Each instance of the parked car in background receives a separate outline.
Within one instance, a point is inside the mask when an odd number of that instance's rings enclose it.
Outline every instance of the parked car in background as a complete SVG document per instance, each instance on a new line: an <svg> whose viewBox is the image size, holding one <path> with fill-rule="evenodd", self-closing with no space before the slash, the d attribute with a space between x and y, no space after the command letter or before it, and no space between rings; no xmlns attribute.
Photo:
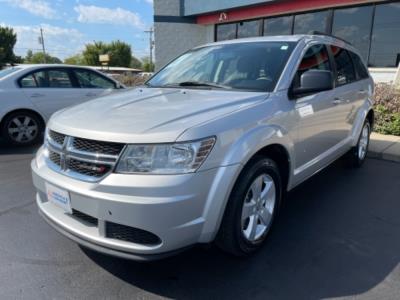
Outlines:
<svg viewBox="0 0 400 300"><path fill-rule="evenodd" d="M370 134L374 119L373 104L373 82L357 50L349 44L333 37L316 35L295 35L291 36L263 37L213 43L188 51L158 72L142 87L108 96L69 108L54 114L49 121L44 144L31 164L39 211L48 223L66 236L85 246L106 253L131 259L153 259L163 257L197 243L215 242L224 250L238 256L249 255L261 247L275 221L285 193L304 181L346 153L352 165L359 166L364 162L368 149Z"/></svg>
<svg viewBox="0 0 400 300"><path fill-rule="evenodd" d="M108 94L119 88L124 88L124 86L115 80L95 70L83 67L64 65L19 65L0 71L0 136L8 142L15 145L28 145L36 143L40 140L45 127L45 123L54 112L63 108L92 99L96 97Z"/></svg>

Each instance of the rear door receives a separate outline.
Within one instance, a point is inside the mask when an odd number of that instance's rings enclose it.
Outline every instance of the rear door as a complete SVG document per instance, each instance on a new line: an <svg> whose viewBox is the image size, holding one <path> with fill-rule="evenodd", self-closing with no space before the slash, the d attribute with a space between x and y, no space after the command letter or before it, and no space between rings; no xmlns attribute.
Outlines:
<svg viewBox="0 0 400 300"><path fill-rule="evenodd" d="M361 87L357 81L357 76L355 71L354 64L349 52L341 47L329 45L333 59L336 72L335 73L335 86L336 84L334 102L333 100L334 107L333 111L337 119L335 123L338 138L342 141L349 137L356 113L359 106L359 94Z"/></svg>
<svg viewBox="0 0 400 300"><path fill-rule="evenodd" d="M112 92L117 88L116 83L105 76L96 72L85 69L77 68L73 70L73 72L78 84L80 86L83 97L88 100L96 97L108 94Z"/></svg>
<svg viewBox="0 0 400 300"><path fill-rule="evenodd" d="M37 109L48 118L56 111L74 104L82 102L85 100L82 96L80 89L74 81L70 71L68 68L44 68L31 72L20 78L18 83L21 89L26 95Z"/></svg>
<svg viewBox="0 0 400 300"><path fill-rule="evenodd" d="M319 92L320 93L309 94L293 100L295 103L295 109L298 116L297 141L295 145L296 160L295 165L296 168L295 173L302 173L308 176L314 172L328 161L328 150L332 149L338 142L338 138L335 131L336 117L332 112L334 94L334 90ZM328 53L327 48L324 44L315 44L307 49L300 63L292 84L293 89L300 85L300 76L305 72L311 69L327 70L332 71L332 68Z"/></svg>
<svg viewBox="0 0 400 300"><path fill-rule="evenodd" d="M356 116L356 114L373 91L373 86L372 86L368 71L365 65L359 55L349 51L351 57L355 68L357 80L355 84L355 90L357 94L354 102L353 103L355 110L353 114L350 119L351 120L351 124L353 127Z"/></svg>

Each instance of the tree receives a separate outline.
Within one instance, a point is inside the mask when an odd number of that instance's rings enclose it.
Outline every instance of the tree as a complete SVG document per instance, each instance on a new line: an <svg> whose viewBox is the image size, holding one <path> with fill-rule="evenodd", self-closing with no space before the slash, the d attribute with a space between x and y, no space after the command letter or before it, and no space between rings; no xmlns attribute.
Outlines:
<svg viewBox="0 0 400 300"><path fill-rule="evenodd" d="M154 72L155 66L154 68L154 63L151 63L150 65L150 61L149 57L145 57L143 58L142 59L142 67L143 71L148 72Z"/></svg>
<svg viewBox="0 0 400 300"><path fill-rule="evenodd" d="M107 44L100 41L101 42L95 42L92 44L86 44L85 49L82 54L84 58L84 60L87 65L94 66L99 66L100 64L99 59L99 55L106 54L109 52L109 48Z"/></svg>
<svg viewBox="0 0 400 300"><path fill-rule="evenodd" d="M6 64L9 63L13 64L12 63L16 62L17 59L13 51L13 49L15 45L17 40L17 36L14 32L12 28L6 27L1 27L0 25L0 68Z"/></svg>
<svg viewBox="0 0 400 300"><path fill-rule="evenodd" d="M27 52L27 53L24 59L24 62L27 62L32 61L33 53L33 51L29 49Z"/></svg>
<svg viewBox="0 0 400 300"><path fill-rule="evenodd" d="M71 56L65 59L64 62L65 64L76 65L83 65L87 64L85 62L84 56L81 54L77 54L72 56Z"/></svg>
<svg viewBox="0 0 400 300"><path fill-rule="evenodd" d="M134 56L133 57L132 55L131 60L130 66L131 68L142 69L142 63L139 59Z"/></svg>
<svg viewBox="0 0 400 300"><path fill-rule="evenodd" d="M130 67L132 57L132 53L130 45L121 41L117 40L118 41L114 41L109 45L110 49L110 60L109 65L111 66Z"/></svg>
<svg viewBox="0 0 400 300"><path fill-rule="evenodd" d="M84 60L87 65L97 66L100 65L99 55L108 54L110 57L109 66L129 67L131 63L131 59L132 55L131 46L125 43L118 40L110 43L98 42L95 41L93 44L87 44L83 53Z"/></svg>
<svg viewBox="0 0 400 300"><path fill-rule="evenodd" d="M27 54L24 60L25 63L32 64L41 64L47 62L45 63L54 64L61 64L62 62L59 58L51 56L48 54L44 55L42 52L38 52L33 54L32 51L28 50Z"/></svg>

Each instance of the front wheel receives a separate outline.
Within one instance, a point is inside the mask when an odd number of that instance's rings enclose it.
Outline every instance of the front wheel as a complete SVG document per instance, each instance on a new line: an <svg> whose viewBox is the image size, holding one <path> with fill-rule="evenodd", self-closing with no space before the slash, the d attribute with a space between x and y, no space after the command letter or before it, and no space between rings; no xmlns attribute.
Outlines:
<svg viewBox="0 0 400 300"><path fill-rule="evenodd" d="M250 254L259 249L266 239L279 210L282 194L282 188L281 179L277 165L273 160L262 157L257 157L250 162L242 172L237 181L228 202L221 226L216 241L217 245L223 250L237 256L245 256Z"/></svg>

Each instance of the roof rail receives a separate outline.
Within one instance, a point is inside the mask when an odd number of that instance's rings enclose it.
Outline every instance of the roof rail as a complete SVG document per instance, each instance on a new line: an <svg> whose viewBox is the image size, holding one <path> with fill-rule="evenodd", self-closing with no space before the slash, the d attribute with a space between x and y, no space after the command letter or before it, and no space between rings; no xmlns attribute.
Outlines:
<svg viewBox="0 0 400 300"><path fill-rule="evenodd" d="M311 31L310 34L315 35L319 35L326 36L340 40L348 44L353 45L350 42L342 38L338 37L337 36L326 33L319 31Z"/></svg>

